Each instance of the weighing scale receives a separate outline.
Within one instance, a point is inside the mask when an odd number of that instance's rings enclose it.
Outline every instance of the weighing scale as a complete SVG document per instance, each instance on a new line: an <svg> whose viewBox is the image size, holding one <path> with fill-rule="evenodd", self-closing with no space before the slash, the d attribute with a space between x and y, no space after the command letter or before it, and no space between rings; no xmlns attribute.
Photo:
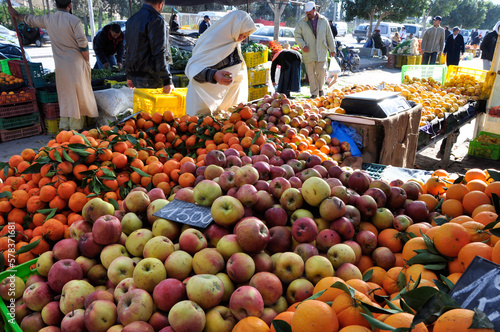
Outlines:
<svg viewBox="0 0 500 332"><path fill-rule="evenodd" d="M346 114L353 115L358 115L377 118L386 118L399 113L409 110L414 106L403 97L399 96L399 92L395 92L374 90L369 90L345 96L340 105L346 112Z"/></svg>

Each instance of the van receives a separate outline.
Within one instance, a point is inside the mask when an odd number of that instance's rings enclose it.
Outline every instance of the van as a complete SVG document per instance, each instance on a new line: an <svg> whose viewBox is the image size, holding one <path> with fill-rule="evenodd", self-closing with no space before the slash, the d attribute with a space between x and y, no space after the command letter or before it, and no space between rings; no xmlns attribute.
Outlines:
<svg viewBox="0 0 500 332"><path fill-rule="evenodd" d="M348 27L346 22L336 22L334 23L337 29L338 34L336 35L339 37L345 37L347 33Z"/></svg>
<svg viewBox="0 0 500 332"><path fill-rule="evenodd" d="M406 35L408 36L412 33L414 37L418 38L422 38L423 28L421 25L417 24L404 24L405 29L406 31Z"/></svg>
<svg viewBox="0 0 500 332"><path fill-rule="evenodd" d="M400 33L403 26L402 24L394 23L381 22L378 28L380 31L381 36L382 36L386 37L390 39L394 36L395 32L396 32Z"/></svg>

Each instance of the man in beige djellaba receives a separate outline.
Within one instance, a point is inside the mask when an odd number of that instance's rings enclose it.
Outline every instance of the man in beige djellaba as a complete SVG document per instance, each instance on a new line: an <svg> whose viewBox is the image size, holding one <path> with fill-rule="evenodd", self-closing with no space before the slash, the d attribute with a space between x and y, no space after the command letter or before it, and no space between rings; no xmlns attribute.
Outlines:
<svg viewBox="0 0 500 332"><path fill-rule="evenodd" d="M85 117L98 117L98 110L91 84L91 69L89 61L89 46L80 19L71 13L71 0L55 0L57 11L51 14L40 16L19 14L14 8L9 7L9 13L19 21L24 22L30 26L46 29L51 39L51 45L55 64L56 84L61 118L59 128L63 130L82 130L85 123Z"/></svg>

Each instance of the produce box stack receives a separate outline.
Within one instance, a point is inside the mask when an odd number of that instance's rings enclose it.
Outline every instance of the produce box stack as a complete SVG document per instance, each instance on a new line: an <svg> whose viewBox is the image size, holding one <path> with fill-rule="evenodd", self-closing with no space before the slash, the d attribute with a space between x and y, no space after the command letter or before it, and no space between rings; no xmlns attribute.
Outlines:
<svg viewBox="0 0 500 332"><path fill-rule="evenodd" d="M43 120L47 134L54 135L58 133L60 114L59 107L57 90L54 85L50 85L37 89L37 99L39 103L39 107L41 111Z"/></svg>
<svg viewBox="0 0 500 332"><path fill-rule="evenodd" d="M481 131L478 136L474 140L470 142L469 147L468 154L472 156L490 159L495 160L500 160L500 135L495 134L487 132Z"/></svg>
<svg viewBox="0 0 500 332"><path fill-rule="evenodd" d="M249 92L248 100L255 100L264 97L268 92L267 79L268 81L269 67L262 65L268 62L268 56L269 50L265 45L259 44L251 44L245 48L244 53L245 62L248 68Z"/></svg>
<svg viewBox="0 0 500 332"><path fill-rule="evenodd" d="M14 80L19 80L3 73L0 73L0 87L3 90L0 94L0 141L4 142L16 139L33 136L41 133L42 129L40 123L40 116L36 100L35 88L24 88L14 91L7 91L10 89L5 84L5 79ZM15 87L16 83L10 85Z"/></svg>

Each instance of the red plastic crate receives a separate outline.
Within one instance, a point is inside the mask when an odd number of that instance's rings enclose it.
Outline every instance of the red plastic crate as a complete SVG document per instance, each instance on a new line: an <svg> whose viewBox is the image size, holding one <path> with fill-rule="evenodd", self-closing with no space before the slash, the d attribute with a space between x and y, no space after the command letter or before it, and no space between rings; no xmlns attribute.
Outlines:
<svg viewBox="0 0 500 332"><path fill-rule="evenodd" d="M42 111L44 119L48 120L52 120L56 119L60 117L60 112L59 103L41 103Z"/></svg>
<svg viewBox="0 0 500 332"><path fill-rule="evenodd" d="M31 76L32 82L34 87L38 88L46 85L46 81L43 72L43 67L42 63L28 62L28 68ZM28 85L28 77L24 63L24 61L17 60L13 60L8 63L12 75L18 78L22 78Z"/></svg>
<svg viewBox="0 0 500 332"><path fill-rule="evenodd" d="M0 107L0 118L3 118L16 116L38 112L38 106L35 100L34 102L24 103L25 104L20 104L9 106L4 106Z"/></svg>
<svg viewBox="0 0 500 332"><path fill-rule="evenodd" d="M42 130L41 124L39 123L38 123L32 126L17 129L9 130L0 130L0 138L2 142L4 142L33 136L41 134Z"/></svg>
<svg viewBox="0 0 500 332"><path fill-rule="evenodd" d="M32 101L36 101L36 89L32 88L24 88L12 94L0 95L0 106L10 105L24 103Z"/></svg>

